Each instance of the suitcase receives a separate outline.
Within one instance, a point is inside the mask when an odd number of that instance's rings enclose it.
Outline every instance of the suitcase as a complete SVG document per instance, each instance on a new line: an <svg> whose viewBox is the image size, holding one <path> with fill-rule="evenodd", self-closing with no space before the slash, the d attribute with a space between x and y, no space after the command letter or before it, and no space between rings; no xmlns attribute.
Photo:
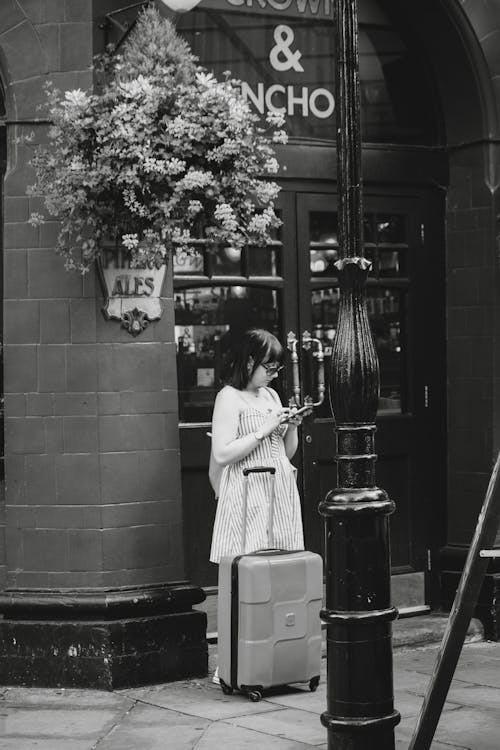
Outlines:
<svg viewBox="0 0 500 750"><path fill-rule="evenodd" d="M242 528L242 550L245 542L248 483L252 474L267 472L271 475L268 533L269 549L222 558L219 567L218 610L218 669L221 687L226 695L238 690L254 701L261 700L264 691L270 688L299 682L308 683L312 692L319 685L322 643L320 613L323 595L323 563L320 555L306 551L286 551L273 548L273 522L275 487L275 467L245 468Z"/></svg>

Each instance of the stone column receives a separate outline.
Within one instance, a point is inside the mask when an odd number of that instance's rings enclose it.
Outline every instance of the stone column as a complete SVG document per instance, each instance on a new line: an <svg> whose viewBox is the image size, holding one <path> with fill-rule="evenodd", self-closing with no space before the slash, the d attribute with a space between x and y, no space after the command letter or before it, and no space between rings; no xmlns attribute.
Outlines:
<svg viewBox="0 0 500 750"><path fill-rule="evenodd" d="M103 295L94 272L86 277L64 270L62 260L54 253L57 221L35 228L27 222L38 201L26 198L26 187L34 181L29 162L33 145L46 139L47 124L40 120L36 105L43 95L43 81L50 76L63 88L92 87L92 2L29 4L31 15L15 2L7 0L0 7L0 59L7 82L7 143L9 158L4 185L5 201L4 257L5 487L3 552L0 563L0 684L113 688L207 673L206 615L192 608L204 599L204 591L185 581L181 500L172 278L167 277L163 294L163 316L135 339L115 321L106 321L102 315ZM16 145L17 136L33 131L35 144Z"/></svg>

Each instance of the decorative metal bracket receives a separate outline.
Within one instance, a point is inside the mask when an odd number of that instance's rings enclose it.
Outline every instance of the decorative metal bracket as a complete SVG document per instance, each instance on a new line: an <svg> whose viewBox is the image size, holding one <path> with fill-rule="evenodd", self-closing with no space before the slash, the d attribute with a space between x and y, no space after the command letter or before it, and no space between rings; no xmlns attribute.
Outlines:
<svg viewBox="0 0 500 750"><path fill-rule="evenodd" d="M104 22L101 26L104 32L105 48L111 43L116 51L121 46L136 24L137 13L134 15L129 12L147 5L147 0L143 0L142 2L138 2L124 6L108 13L104 17ZM124 21L119 20L120 16L124 16Z"/></svg>
<svg viewBox="0 0 500 750"><path fill-rule="evenodd" d="M149 321L145 312L140 310L137 307L122 314L122 327L124 328L134 337L138 335L149 325Z"/></svg>

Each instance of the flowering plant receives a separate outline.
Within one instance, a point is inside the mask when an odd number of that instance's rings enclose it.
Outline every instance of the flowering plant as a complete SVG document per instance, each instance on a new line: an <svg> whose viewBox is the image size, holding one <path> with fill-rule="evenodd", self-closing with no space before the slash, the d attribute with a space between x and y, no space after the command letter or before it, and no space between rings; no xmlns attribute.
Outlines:
<svg viewBox="0 0 500 750"><path fill-rule="evenodd" d="M130 250L135 264L162 263L171 248L177 244L188 251L197 237L241 247L245 243L263 244L270 240L270 231L280 223L274 212L274 202L280 187L269 177L279 170L272 143L287 142L279 112L268 115L269 134L264 132L239 90L238 82L228 76L221 83L201 67L171 23L150 6L142 11L119 56L103 55L100 62L101 88L94 93L48 89L48 107L52 124L49 131L50 144L36 148L33 161L37 182L29 189L32 195L42 195L47 212L61 221L56 249L65 257L65 266L85 272L100 253L103 241L116 241ZM45 221L43 214L32 214L32 223Z"/></svg>

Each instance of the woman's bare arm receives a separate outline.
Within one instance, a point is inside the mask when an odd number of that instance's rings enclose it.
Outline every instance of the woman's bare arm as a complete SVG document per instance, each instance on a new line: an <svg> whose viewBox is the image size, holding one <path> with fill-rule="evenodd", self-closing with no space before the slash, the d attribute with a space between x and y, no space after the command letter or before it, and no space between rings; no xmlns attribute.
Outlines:
<svg viewBox="0 0 500 750"><path fill-rule="evenodd" d="M226 386L218 394L215 401L212 423L212 449L215 460L222 466L231 464L244 458L254 450L260 442L253 433L237 438L240 411L241 407L241 399L236 391L230 387ZM268 416L262 426L261 431L265 438L281 423L288 410L278 409Z"/></svg>

